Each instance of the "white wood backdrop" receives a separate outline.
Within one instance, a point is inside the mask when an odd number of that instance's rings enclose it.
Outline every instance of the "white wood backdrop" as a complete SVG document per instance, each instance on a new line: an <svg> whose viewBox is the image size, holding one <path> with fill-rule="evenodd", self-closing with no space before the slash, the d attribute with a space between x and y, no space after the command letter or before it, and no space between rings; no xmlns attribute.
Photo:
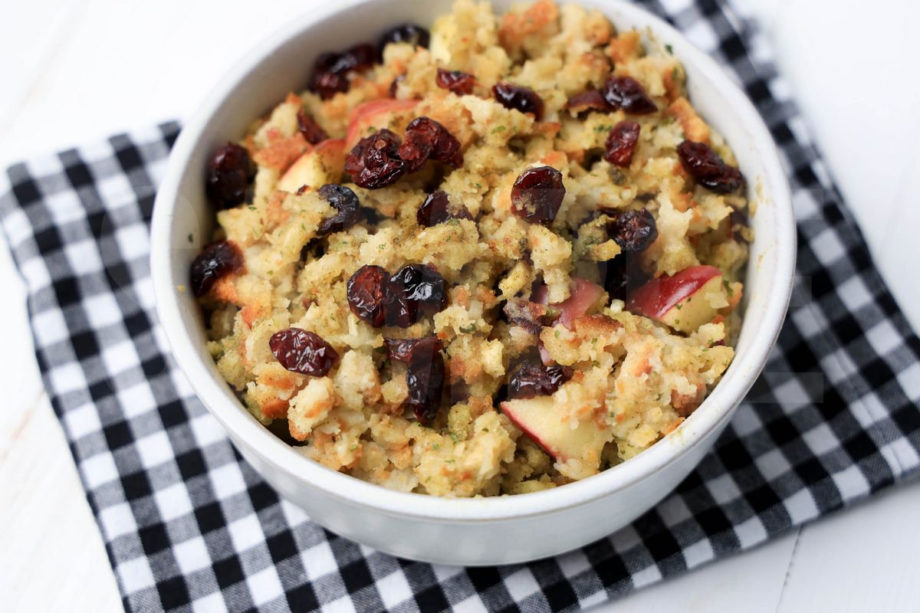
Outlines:
<svg viewBox="0 0 920 613"><path fill-rule="evenodd" d="M242 0L161 0L153 4L110 0L33 0L0 5L0 164L100 137L121 129L188 114L216 80L224 66L291 16L308 10L318 0L277 0L270 5ZM913 27L920 19L920 6L900 0L877 0L869 5L859 0L736 0L757 14L776 48L781 70L788 79L847 200L859 218L879 266L916 328L920 322L920 284L913 269L920 253L915 234L920 226L920 154L914 144L920 141L920 82L913 68L917 47ZM0 419L0 609L12 611L112 611L121 608L115 582L62 435L41 386L31 349L22 288L5 248L0 250L1 320L5 322L0 361L0 387L5 397ZM605 608L646 613L658 611L920 611L920 590L916 558L919 541L920 484L904 487L758 548L639 592Z"/></svg>

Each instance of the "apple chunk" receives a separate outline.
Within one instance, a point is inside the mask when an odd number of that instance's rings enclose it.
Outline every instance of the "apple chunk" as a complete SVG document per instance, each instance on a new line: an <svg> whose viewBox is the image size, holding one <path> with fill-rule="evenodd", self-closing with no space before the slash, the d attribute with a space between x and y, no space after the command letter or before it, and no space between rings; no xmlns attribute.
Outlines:
<svg viewBox="0 0 920 613"><path fill-rule="evenodd" d="M574 479L580 479L597 472L600 464L601 453L605 444L611 439L610 429L600 427L594 420L578 421L577 426L573 428L568 419L569 412L564 407L557 405L552 396L538 396L531 398L509 400L501 403L502 412L526 435L558 461L558 468L562 474Z"/></svg>
<svg viewBox="0 0 920 613"><path fill-rule="evenodd" d="M673 275L652 279L632 293L628 300L627 307L631 312L654 319L682 332L691 333L701 325L710 321L717 315L718 310L729 305L720 269L712 266L700 265L690 267Z"/></svg>
<svg viewBox="0 0 920 613"><path fill-rule="evenodd" d="M562 302L548 305L560 313L554 323L562 324L567 328L572 329L575 320L581 317L598 304L600 300L605 294L605 290L600 286L583 278L575 277L571 289L570 297ZM546 305L548 301L548 290L545 285L541 285L533 292L532 301L538 304ZM552 361L542 343L539 346L540 355L544 364L550 364Z"/></svg>
<svg viewBox="0 0 920 613"><path fill-rule="evenodd" d="M301 155L287 170L277 184L277 188L287 192L294 193L304 186L316 189L328 183L337 183L344 171L344 141L340 139L326 139L314 148Z"/></svg>
<svg viewBox="0 0 920 613"><path fill-rule="evenodd" d="M570 297L562 302L549 305L558 311L559 315L556 322L570 329L574 321L585 314L597 304L606 291L595 283L579 277L574 277ZM548 291L546 285L541 285L535 290L532 300L536 303L545 305L548 301Z"/></svg>

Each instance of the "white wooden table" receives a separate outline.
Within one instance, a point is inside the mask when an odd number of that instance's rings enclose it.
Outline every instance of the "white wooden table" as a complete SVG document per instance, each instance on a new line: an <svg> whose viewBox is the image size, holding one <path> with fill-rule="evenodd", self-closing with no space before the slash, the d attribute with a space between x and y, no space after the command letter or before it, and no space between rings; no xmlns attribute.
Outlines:
<svg viewBox="0 0 920 613"><path fill-rule="evenodd" d="M154 4L112 1L34 0L0 7L0 164L103 136L118 130L187 115L220 75L221 67L316 0L277 0L270 5L239 0L162 0ZM911 26L920 19L920 6L898 0L876 0L870 6L857 0L735 0L751 7L772 38L779 62L849 204L857 214L877 262L916 329L920 327L920 286L912 269L920 255L920 243L914 237L920 224L920 207L911 196L920 193L920 154L914 144L920 140L920 83L911 67L917 51ZM117 588L60 428L42 389L28 334L23 291L6 249L0 249L1 320L5 322L0 361L0 385L5 399L0 415L0 605L3 610L108 611L121 607ZM920 483L892 491L859 507L794 532L759 548L641 591L610 606L620 611L918 611L920 607L916 552L920 546Z"/></svg>

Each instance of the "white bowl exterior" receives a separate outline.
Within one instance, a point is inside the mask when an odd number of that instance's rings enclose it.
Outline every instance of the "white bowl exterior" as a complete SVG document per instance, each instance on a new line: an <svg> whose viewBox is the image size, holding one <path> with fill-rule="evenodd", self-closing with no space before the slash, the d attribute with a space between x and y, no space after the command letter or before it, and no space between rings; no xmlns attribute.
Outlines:
<svg viewBox="0 0 920 613"><path fill-rule="evenodd" d="M435 518L423 518L371 509L366 505L338 497L287 471L279 470L245 439L230 436L244 458L284 497L304 509L312 519L332 531L384 552L404 558L441 564L476 566L518 563L555 555L602 538L635 519L677 486L698 463L727 422L705 434L698 444L686 448L679 462L672 462L649 478L637 480L610 495L598 497L579 505L564 507L539 514L484 521L463 521Z"/></svg>
<svg viewBox="0 0 920 613"><path fill-rule="evenodd" d="M751 104L717 65L664 22L634 6L615 0L580 0L580 5L600 9L620 28L637 27L673 49L686 68L691 99L702 114L732 145L758 207L752 221L755 236L746 283L746 313L735 359L719 385L681 427L632 460L589 479L544 492L510 497L453 500L391 491L327 469L298 454L262 427L243 407L220 376L206 351L201 317L190 293L176 289L186 284L189 263L210 235L214 215L204 196L205 159L219 144L242 135L252 119L267 112L289 91L301 91L315 55L377 36L387 25L404 21L427 23L450 8L449 0L416 3L405 0L367 0L338 10L333 3L291 25L240 60L180 133L156 201L151 238L151 265L159 316L177 361L203 403L224 426L244 457L285 497L304 508L315 521L348 538L403 557L441 563L475 565L516 562L552 555L586 544L623 526L664 497L689 473L707 451L762 368L780 328L788 302L794 270L795 230L787 184L771 137ZM508 7L508 0L495 0L497 11Z"/></svg>

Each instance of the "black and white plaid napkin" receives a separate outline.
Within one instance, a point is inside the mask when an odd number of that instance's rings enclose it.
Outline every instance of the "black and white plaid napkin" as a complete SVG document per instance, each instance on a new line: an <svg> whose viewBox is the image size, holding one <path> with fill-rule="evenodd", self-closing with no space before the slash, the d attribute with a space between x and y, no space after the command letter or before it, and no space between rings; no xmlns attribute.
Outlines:
<svg viewBox="0 0 920 613"><path fill-rule="evenodd" d="M712 452L673 494L630 526L579 551L525 565L469 569L436 566L397 559L347 541L313 524L299 509L284 501L242 460L175 367L155 316L148 262L148 225L156 186L179 127L172 123L12 166L1 180L0 221L27 287L37 358L54 408L65 430L128 610L360 610L560 610L588 606L762 542L793 527L853 503L920 471L920 345L871 263L867 248L810 142L757 33L718 0L652 0L648 3L733 72L757 105L782 149L793 187L799 241L798 276L788 320L763 375Z"/></svg>

